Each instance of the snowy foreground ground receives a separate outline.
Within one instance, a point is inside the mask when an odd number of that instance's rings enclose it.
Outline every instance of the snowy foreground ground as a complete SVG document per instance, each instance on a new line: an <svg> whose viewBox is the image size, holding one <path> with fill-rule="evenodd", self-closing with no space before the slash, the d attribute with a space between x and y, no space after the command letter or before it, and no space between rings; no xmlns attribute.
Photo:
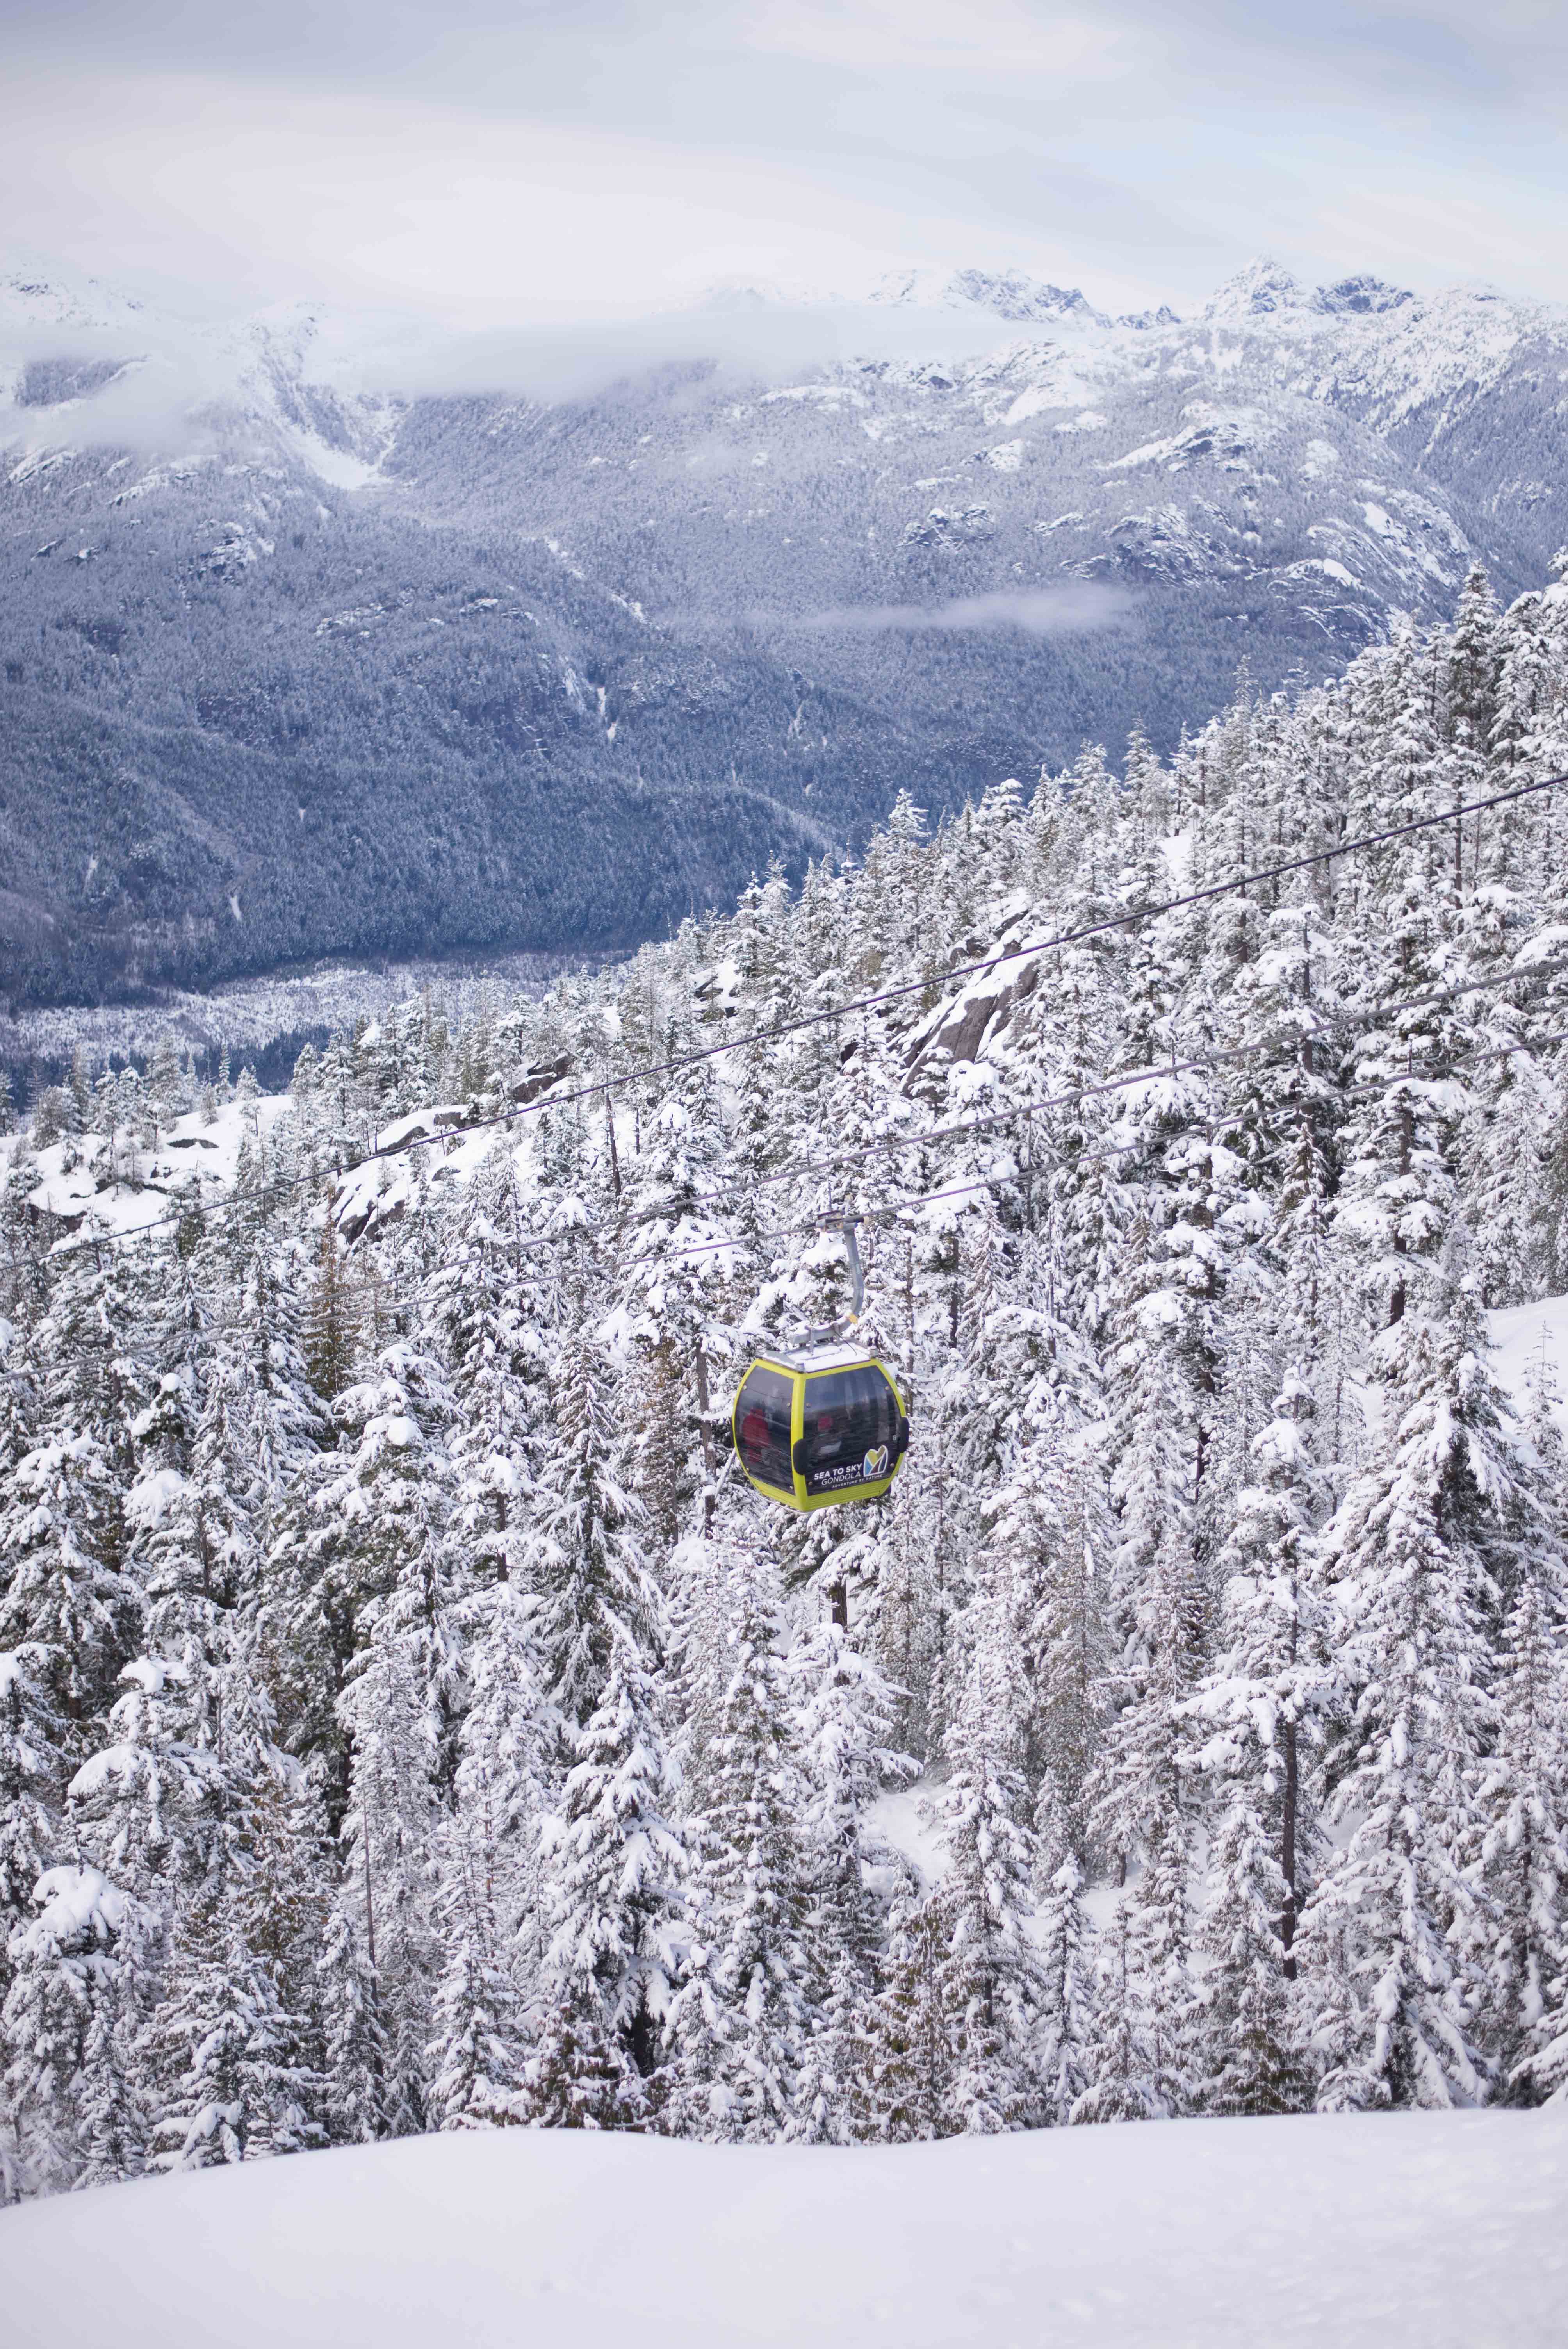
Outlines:
<svg viewBox="0 0 1568 2349"><path fill-rule="evenodd" d="M936 2344L1158 2349L1560 2349L1568 2339L1568 2114L1546 2112L1145 2124L882 2150L719 2149L666 2141L525 2132L426 2138L66 2196L0 2215L0 2338L8 2349L713 2349L749 2343L812 2344L812 2349L936 2349Z"/></svg>

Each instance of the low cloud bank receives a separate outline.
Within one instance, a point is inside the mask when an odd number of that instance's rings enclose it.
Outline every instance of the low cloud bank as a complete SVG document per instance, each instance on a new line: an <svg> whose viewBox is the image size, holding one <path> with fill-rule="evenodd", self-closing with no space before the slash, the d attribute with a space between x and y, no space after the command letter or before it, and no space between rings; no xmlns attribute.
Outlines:
<svg viewBox="0 0 1568 2349"><path fill-rule="evenodd" d="M0 315L0 436L95 445L191 445L193 428L209 443L223 412L265 404L265 379L280 363L312 385L347 399L473 396L521 398L547 404L592 398L667 368L715 368L738 385L778 387L849 362L953 367L1010 344L1071 338L1076 326L1009 321L968 304L793 303L744 291L691 307L628 316L535 321L476 332L449 330L421 318L296 308L221 326L189 326L115 304L116 316L91 316L88 303L64 303L56 317ZM29 368L117 360L120 373L65 400L39 402L26 392Z"/></svg>
<svg viewBox="0 0 1568 2349"><path fill-rule="evenodd" d="M1118 626L1131 615L1135 600L1126 590L1088 582L1075 582L1060 587L977 595L931 605L900 604L836 607L800 616L756 610L738 616L662 615L665 626L693 633L717 634L741 627L769 635L841 634L993 633L1010 630L1038 636L1081 633Z"/></svg>
<svg viewBox="0 0 1568 2349"><path fill-rule="evenodd" d="M882 304L789 304L737 296L720 303L636 317L543 323L354 349L323 355L326 378L340 388L377 388L410 397L484 392L558 400L591 398L622 380L668 367L711 366L738 379L779 384L792 376L847 362L943 364L976 357L1009 343L1063 339L1061 326L1010 322L979 307Z"/></svg>

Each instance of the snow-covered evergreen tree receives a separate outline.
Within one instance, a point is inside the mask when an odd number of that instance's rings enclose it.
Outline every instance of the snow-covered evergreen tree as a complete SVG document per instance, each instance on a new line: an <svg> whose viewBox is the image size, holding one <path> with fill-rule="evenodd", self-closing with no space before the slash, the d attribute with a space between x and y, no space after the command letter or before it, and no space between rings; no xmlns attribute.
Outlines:
<svg viewBox="0 0 1568 2349"><path fill-rule="evenodd" d="M1327 2066L1318 2100L1328 2107L1479 2103L1488 2092L1488 2071L1477 2028L1475 1991L1458 1956L1470 1934L1476 1893L1464 1867L1476 1830L1477 1782L1494 1729L1488 1628L1499 1607L1498 1571L1516 1482L1472 1294L1460 1283L1422 1311L1394 1321L1378 1348L1385 1433L1378 1454L1350 1491L1324 1540L1335 1605L1332 1640L1344 1722L1331 1753L1335 1789L1332 1811L1351 1831L1305 1907L1302 1940L1317 2043Z"/></svg>
<svg viewBox="0 0 1568 2349"><path fill-rule="evenodd" d="M810 1799L798 1753L786 1664L778 1650L779 1599L771 1562L750 1543L710 1544L717 1599L706 1626L713 1647L702 1664L709 1708L703 1744L689 1764L694 1863L689 1952L671 2011L671 2038L682 2075L673 2102L676 2124L723 2138L761 2142L784 2132L795 2104L821 1974L810 1931L810 1862L802 1830Z"/></svg>
<svg viewBox="0 0 1568 2349"><path fill-rule="evenodd" d="M959 2131L982 2135L1037 2125L1042 2116L1038 2057L1044 1992L1038 1956L1029 1928L1036 1857L1032 1810L1020 1766L1016 1702L1007 1686L1018 1670L1010 1650L1005 1608L995 1599L975 1610L982 1616L950 1746L952 1767L943 1807L950 1861L940 1899L946 1943L937 1978L953 2065L945 2104L952 2126Z"/></svg>
<svg viewBox="0 0 1568 2349"><path fill-rule="evenodd" d="M596 1709L608 1678L616 1632L623 1629L649 1652L660 1644L661 1600L641 1546L643 1506L625 1483L614 1413L616 1381L607 1359L580 1323L570 1330L552 1371L555 1428L539 1479L524 1572L540 1602L537 1621L548 1692L567 1723L583 1725Z"/></svg>
<svg viewBox="0 0 1568 2349"><path fill-rule="evenodd" d="M1496 1636L1494 1735L1478 1791L1480 1899L1470 1919L1469 1971L1477 1987L1478 2030L1503 2099L1531 2102L1568 2080L1568 1932L1564 1926L1564 1897L1568 1890L1568 1478L1550 1382L1537 1376L1525 1424L1502 1570L1504 1612Z"/></svg>
<svg viewBox="0 0 1568 2349"><path fill-rule="evenodd" d="M1233 1530L1218 1562L1224 1582L1218 1656L1188 1712L1193 1724L1213 1724L1198 1763L1214 1783L1210 1809L1210 1892L1202 1934L1209 1961L1204 1982L1209 2105L1224 2111L1296 2109L1308 2100L1306 2066L1291 1986L1296 1974L1294 1947L1302 1905L1322 1856L1312 1796L1325 1691L1324 1630L1314 1534L1326 1514L1326 1491L1311 1455L1313 1397L1295 1368L1288 1371L1272 1419L1250 1446L1254 1482L1238 1493Z"/></svg>
<svg viewBox="0 0 1568 2349"><path fill-rule="evenodd" d="M521 2118L523 2052L522 2002L510 1953L503 1946L489 1852L460 1828L449 1834L443 1855L443 1887L438 1917L447 1957L434 2004L434 2036L428 2052L431 2125L449 2131L511 2126Z"/></svg>
<svg viewBox="0 0 1568 2349"><path fill-rule="evenodd" d="M639 2126L658 2102L661 2043L671 2002L675 1930L681 1912L685 1847L665 1816L672 1788L647 1669L631 1634L621 1629L614 1639L601 1701L576 1740L577 1761L565 1781L561 1813L546 1823L542 1889L547 1941L534 1994L540 2019L527 2069L523 2109L531 2119L552 2126L619 2127Z"/></svg>
<svg viewBox="0 0 1568 2349"><path fill-rule="evenodd" d="M1327 683L1236 697L1166 760L1136 734L1119 778L1094 747L1027 796L1006 777L930 831L907 795L856 862L820 856L794 895L779 871L630 960L517 991L461 975L365 1010L299 1061L286 1103L154 1051L101 1071L86 1045L0 1146L0 2194L412 2132L540 2120L834 2145L1141 2116L1510 2100L1568 2094L1568 1481L1550 1404L1520 1387L1529 1316L1560 1332L1568 1262L1565 930L1568 602L1552 586L1501 609L1476 571L1447 630L1400 625ZM848 1304L838 1217L856 1213L869 1287L859 1334L891 1366L912 1419L913 1449L885 1502L785 1516L732 1464L721 1415L747 1360ZM1530 795L1461 816L1498 784Z"/></svg>
<svg viewBox="0 0 1568 2349"><path fill-rule="evenodd" d="M147 1939L156 1928L140 1906L92 1867L66 1864L44 1871L33 1891L34 1916L11 1934L12 1977L0 2019L0 2125L8 2139L9 2163L23 2192L48 2192L115 2176L136 2176L142 2164L146 2115L136 2061L137 2032L147 1991L141 1973Z"/></svg>

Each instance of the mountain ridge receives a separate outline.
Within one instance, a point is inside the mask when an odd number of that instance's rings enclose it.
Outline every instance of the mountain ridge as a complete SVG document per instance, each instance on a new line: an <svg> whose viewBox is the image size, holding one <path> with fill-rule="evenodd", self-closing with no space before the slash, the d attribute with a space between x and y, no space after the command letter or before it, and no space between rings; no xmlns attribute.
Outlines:
<svg viewBox="0 0 1568 2349"><path fill-rule="evenodd" d="M861 305L743 298L666 314L645 326L458 338L306 300L220 322L181 320L88 277L0 268L0 983L13 1000L95 999L170 980L191 986L318 953L625 946L741 887L753 869L854 843L904 785L938 813L1007 772L1028 773L1144 727L1162 748L1222 702L1243 655L1261 689L1336 670L1399 615L1441 616L1477 559L1508 596L1539 582L1568 533L1568 498L1556 460L1568 375L1568 314L1467 287L1425 296L1362 273L1313 289L1260 255L1186 321L1167 308L1112 319L1081 293L1013 271L896 271Z"/></svg>

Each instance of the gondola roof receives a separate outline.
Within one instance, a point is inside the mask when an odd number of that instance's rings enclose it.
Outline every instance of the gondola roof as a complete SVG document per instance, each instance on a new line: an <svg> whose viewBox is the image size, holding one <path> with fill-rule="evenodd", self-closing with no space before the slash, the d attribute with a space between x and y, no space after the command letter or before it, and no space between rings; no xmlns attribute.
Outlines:
<svg viewBox="0 0 1568 2349"><path fill-rule="evenodd" d="M867 1349L835 1340L820 1345L799 1344L785 1348L760 1348L756 1359L774 1364L793 1373L808 1374L822 1371L860 1367L874 1361L875 1357Z"/></svg>

